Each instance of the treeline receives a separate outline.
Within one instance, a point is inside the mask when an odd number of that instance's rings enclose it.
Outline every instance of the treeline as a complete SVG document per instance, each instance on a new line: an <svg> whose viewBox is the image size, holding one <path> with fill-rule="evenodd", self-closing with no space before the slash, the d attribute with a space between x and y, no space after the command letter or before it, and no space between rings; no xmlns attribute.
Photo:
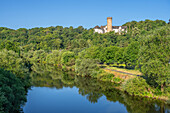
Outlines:
<svg viewBox="0 0 170 113"><path fill-rule="evenodd" d="M28 54L33 54L33 51L38 51L40 50L48 54L51 54L53 50L66 51L70 51L65 55L70 54L75 54L72 56L81 56L85 58L99 59L101 63L116 63L120 64L124 63L126 66L126 68L135 68L137 64L138 54L140 47L140 43L143 38L144 37L149 34L149 32L154 30L162 26L166 26L165 21L159 20L154 21L148 20L137 22L136 21L128 22L124 25L128 26L128 33L120 35L118 35L113 32L102 34L94 33L93 29L88 29L90 30L85 29L81 26L77 28L69 27L70 28L60 26L44 28L36 28L28 29L22 28L15 30L7 28L1 27L0 30L0 50L4 50L3 49L15 51L19 56L19 57L23 57L23 53L27 55ZM74 65L74 60L72 60L72 61ZM31 57L30 55L26 57ZM43 56L38 56L41 57Z"/></svg>
<svg viewBox="0 0 170 113"><path fill-rule="evenodd" d="M43 27L28 29L22 28L15 30L7 28L1 27L0 30L0 49L6 48L8 50L12 50L17 51L22 50L26 52L30 50L38 50L42 49L46 51L50 51L56 49L63 49L72 50L76 48L80 49L89 47L93 45L99 45L103 47L114 46L123 47L127 47L129 43L133 41L137 41L139 39L139 35L142 34L147 34L147 31L149 31L157 28L161 26L165 26L166 24L164 21L160 20L153 21L149 20L145 20L145 21L136 22L134 21L124 24L131 27L128 29L128 33L123 35L117 35L113 32L102 34L94 33L93 29L89 29L89 30L86 29L81 26L77 28L69 27L70 28L66 27L64 28L61 26L42 28Z"/></svg>

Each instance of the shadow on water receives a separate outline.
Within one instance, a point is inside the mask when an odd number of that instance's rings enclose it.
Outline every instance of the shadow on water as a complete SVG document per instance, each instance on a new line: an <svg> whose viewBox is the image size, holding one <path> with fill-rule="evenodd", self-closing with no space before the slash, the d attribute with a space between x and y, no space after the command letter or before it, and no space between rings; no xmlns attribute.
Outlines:
<svg viewBox="0 0 170 113"><path fill-rule="evenodd" d="M142 98L130 96L127 94L117 89L115 84L106 82L102 82L92 78L86 77L76 76L76 74L72 72L62 72L61 70L57 70L53 68L49 68L45 67L48 69L44 70L43 68L38 68L38 71L35 67L34 71L31 72L31 76L33 85L37 87L54 87L57 89L61 89L65 87L69 87L71 88L75 86L76 87L79 89L79 94L86 97L86 99L92 103L97 103L100 97L101 97L104 95L105 95L108 101L114 102L118 102L122 104L126 107L127 111L133 113L169 113L170 111L170 107L162 102L158 100L155 100L147 98Z"/></svg>

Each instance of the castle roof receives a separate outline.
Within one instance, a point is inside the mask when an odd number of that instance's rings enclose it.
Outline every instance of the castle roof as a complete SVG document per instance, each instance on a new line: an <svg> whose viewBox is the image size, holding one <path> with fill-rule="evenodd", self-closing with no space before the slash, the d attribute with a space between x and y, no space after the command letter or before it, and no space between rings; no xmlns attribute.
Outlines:
<svg viewBox="0 0 170 113"><path fill-rule="evenodd" d="M119 26L112 26L112 29L119 29Z"/></svg>
<svg viewBox="0 0 170 113"><path fill-rule="evenodd" d="M101 29L98 25L93 28L95 29Z"/></svg>
<svg viewBox="0 0 170 113"><path fill-rule="evenodd" d="M103 29L107 26L105 25L106 26L102 26L99 28Z"/></svg>

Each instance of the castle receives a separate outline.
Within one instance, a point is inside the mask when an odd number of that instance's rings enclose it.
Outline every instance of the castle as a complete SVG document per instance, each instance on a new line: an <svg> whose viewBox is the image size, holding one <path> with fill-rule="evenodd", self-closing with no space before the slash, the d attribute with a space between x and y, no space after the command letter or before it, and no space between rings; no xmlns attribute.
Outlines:
<svg viewBox="0 0 170 113"><path fill-rule="evenodd" d="M108 33L106 32L114 31L115 33L119 33L120 34L122 32L127 32L127 26L112 26L112 17L107 17L107 25L99 27L100 26L96 26L92 29L94 29L94 32L103 33Z"/></svg>

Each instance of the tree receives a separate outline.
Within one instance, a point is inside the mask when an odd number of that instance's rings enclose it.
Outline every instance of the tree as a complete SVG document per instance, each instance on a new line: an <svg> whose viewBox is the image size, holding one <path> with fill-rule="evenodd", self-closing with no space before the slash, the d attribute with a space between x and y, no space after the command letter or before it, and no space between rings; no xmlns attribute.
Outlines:
<svg viewBox="0 0 170 113"><path fill-rule="evenodd" d="M100 58L101 50L102 48L98 46L92 46L84 50L79 53L79 58L86 58L95 59L99 59Z"/></svg>
<svg viewBox="0 0 170 113"><path fill-rule="evenodd" d="M0 63L1 61L0 66L0 68L4 68L5 69L12 72L18 76L23 77L24 77L25 74L27 74L28 70L26 67L24 62L23 59L20 58L18 54L13 51L12 50L8 51L5 49L1 51L0 52Z"/></svg>
<svg viewBox="0 0 170 113"><path fill-rule="evenodd" d="M97 72L98 68L99 69L97 65L97 60L91 59L76 59L75 70L79 75L84 76L96 76Z"/></svg>
<svg viewBox="0 0 170 113"><path fill-rule="evenodd" d="M126 50L125 48L123 55L124 53L124 61L126 65L126 67L130 64L134 69L134 66L138 65L137 64L138 57L139 47L139 43L137 42L132 42L127 48L126 46Z"/></svg>
<svg viewBox="0 0 170 113"><path fill-rule="evenodd" d="M55 49L59 49L61 47L61 43L62 43L61 39L56 39L53 44L53 48Z"/></svg>
<svg viewBox="0 0 170 113"><path fill-rule="evenodd" d="M58 50L52 50L52 52L51 53L47 55L46 60L47 64L50 64L55 65L55 64L59 66L60 64L61 66L61 56L62 52Z"/></svg>
<svg viewBox="0 0 170 113"><path fill-rule="evenodd" d="M25 105L24 104L26 101L26 94L27 92L25 88L25 84L18 78L13 74L8 71L6 71L0 68L0 112L3 113L16 113L20 111L21 109L21 105Z"/></svg>
<svg viewBox="0 0 170 113"><path fill-rule="evenodd" d="M114 60L118 63L121 64L124 62L123 52L124 54L124 48L120 48L115 54Z"/></svg>
<svg viewBox="0 0 170 113"><path fill-rule="evenodd" d="M118 50L119 48L115 46L109 46L111 47L107 47L103 49L102 49L100 57L101 62L112 63L114 63L114 60L115 54Z"/></svg>
<svg viewBox="0 0 170 113"><path fill-rule="evenodd" d="M164 89L164 87L168 86L169 83L170 85L170 66L169 62L170 58L170 51L169 53L170 47L170 26L166 26L151 32L146 37L140 38L142 39L140 43L141 47L140 49L138 62L142 65L141 70L144 75L148 78L150 84L156 87L161 87L162 92Z"/></svg>
<svg viewBox="0 0 170 113"><path fill-rule="evenodd" d="M151 93L153 92L149 91L151 88L147 83L146 80L140 77L134 77L136 78L132 78L126 81L123 85L123 90L126 91L131 95L146 96L150 94Z"/></svg>
<svg viewBox="0 0 170 113"><path fill-rule="evenodd" d="M71 66L75 64L75 54L73 52L67 51L63 53L62 56L61 62L67 66Z"/></svg>

